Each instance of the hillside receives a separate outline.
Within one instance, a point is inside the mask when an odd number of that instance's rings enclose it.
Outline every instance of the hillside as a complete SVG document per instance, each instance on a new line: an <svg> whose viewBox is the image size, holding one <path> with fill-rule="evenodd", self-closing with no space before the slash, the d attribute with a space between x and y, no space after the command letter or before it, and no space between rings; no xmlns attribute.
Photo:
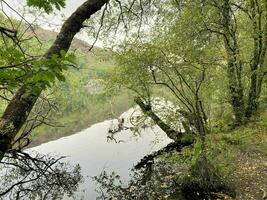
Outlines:
<svg viewBox="0 0 267 200"><path fill-rule="evenodd" d="M39 40L43 42L53 42L57 35L57 33L53 31L44 29L40 27L36 29L35 32L38 37ZM79 49L77 50L81 51L85 53L88 52L88 51L91 46L91 45L84 41L77 38L74 38L74 39L71 46L73 50L74 49ZM94 45L93 52L97 52L97 50L101 50L102 49Z"/></svg>
<svg viewBox="0 0 267 200"><path fill-rule="evenodd" d="M107 78L110 72L115 66L111 53L104 49L97 47L93 48L92 52L87 51L92 46L81 40L75 38L70 49L74 50L77 57L78 69L73 68L65 72L66 82L57 82L54 87L46 91L45 93L51 101L57 108L51 112L50 116L53 118L48 121L52 126L43 125L32 132L33 134L31 146L33 146L68 135L69 135L88 127L93 124L108 119L113 118L126 110L130 107L128 94L122 92L121 95L112 98L105 93L103 84ZM58 33L40 28L36 30L39 40L46 44L52 43Z"/></svg>

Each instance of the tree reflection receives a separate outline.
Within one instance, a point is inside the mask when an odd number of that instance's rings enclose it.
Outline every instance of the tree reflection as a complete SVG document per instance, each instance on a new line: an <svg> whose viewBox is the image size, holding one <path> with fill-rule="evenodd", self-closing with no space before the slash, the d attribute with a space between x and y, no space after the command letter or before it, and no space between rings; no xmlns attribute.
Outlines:
<svg viewBox="0 0 267 200"><path fill-rule="evenodd" d="M0 163L0 177L1 175L0 184L0 199L17 199L21 200L25 199L62 199L65 195L72 196L77 189L79 184L82 180L81 169L79 165L73 166L67 163L62 161L63 157L54 158L54 157L47 155L42 155L36 152L35 155L31 155L25 152L19 151L10 151Z"/></svg>
<svg viewBox="0 0 267 200"><path fill-rule="evenodd" d="M184 163L178 163L170 157L170 153L167 153L164 158L157 158L153 161L146 163L146 165L140 169L136 168L132 169L132 173L130 179L127 183L122 181L121 177L114 172L110 173L103 171L100 175L93 178L98 185L96 191L98 194L97 200L102 200L131 200L135 199L154 200L154 199L161 200L198 200L211 199L209 200L217 199L215 200L224 199L232 199L231 196L232 195L231 191L213 192L189 192L183 190L183 180L185 175L188 170L188 166Z"/></svg>
<svg viewBox="0 0 267 200"><path fill-rule="evenodd" d="M131 180L127 183L123 183L120 176L113 172L114 173L108 174L105 170L98 176L94 177L94 179L98 185L97 191L99 195L97 199L112 199L121 200L144 199L177 199L182 200L186 199L181 192L179 187L181 182L179 180L181 175L180 171L185 170L180 166L166 160L159 161L152 163L147 163L146 167L138 170L133 169L132 171Z"/></svg>

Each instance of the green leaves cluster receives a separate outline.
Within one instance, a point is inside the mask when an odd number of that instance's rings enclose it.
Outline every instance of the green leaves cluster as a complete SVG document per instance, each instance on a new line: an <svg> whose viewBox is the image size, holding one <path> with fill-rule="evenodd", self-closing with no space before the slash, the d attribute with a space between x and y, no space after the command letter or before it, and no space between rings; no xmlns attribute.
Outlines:
<svg viewBox="0 0 267 200"><path fill-rule="evenodd" d="M31 7L36 7L40 9L43 9L46 13L50 14L49 13L53 12L54 8L58 10L60 10L60 9L65 7L65 0L27 0L27 5Z"/></svg>
<svg viewBox="0 0 267 200"><path fill-rule="evenodd" d="M0 26L3 27L3 31L9 31L9 32L2 34L2 38L0 41L0 82L1 94L7 91L13 92L20 86L24 84L34 87L50 87L56 80L65 81L63 71L76 65L76 59L73 53L60 52L60 55L52 55L49 59L43 56L46 50L47 46L41 44L39 40L32 36L30 31L25 34L24 29L18 21L9 19L1 15L0 18Z"/></svg>
<svg viewBox="0 0 267 200"><path fill-rule="evenodd" d="M169 20L171 15L173 19L168 21L160 20L154 24L149 37L141 38L144 40L128 40L117 50L116 55L119 66L114 75L114 82L135 92L136 94L145 98L150 98L149 96L157 96L164 91L164 97L174 100L173 89L175 90L178 97L183 96L192 103L194 103L194 92L202 77L203 70L205 70L205 79L201 86L200 96L205 104L205 108L209 115L209 122L214 125L224 123L230 123L233 117L229 86L233 76L228 72L229 62L229 57L225 43L225 25L222 19L222 13L220 8L224 5L225 1L217 0L204 2L196 1L184 1L179 8L174 5L172 9L169 9L168 16L158 13L164 18ZM240 63L241 68L241 80L244 91L244 99L247 100L251 81L251 76L256 73L261 75L261 70L266 71L266 63L253 72L251 70L251 65L256 49L252 41L259 41L257 37L262 38L259 34L263 34L264 28L260 31L253 28L253 23L259 16L257 15L251 18L253 10L252 5L253 1L229 1L232 10L233 20L231 20L230 25L235 31L237 54L235 63ZM265 23L266 19L264 8L264 1L257 1L259 7L262 11L260 21L262 27ZM180 107L185 107L184 103L180 101L177 102ZM260 45L264 46L267 40L265 38ZM258 49L263 51L263 47ZM182 92L177 92L177 88ZM155 83L155 77L158 83Z"/></svg>
<svg viewBox="0 0 267 200"><path fill-rule="evenodd" d="M41 83L41 84L49 87L54 83L56 79L60 81L65 81L65 77L63 73L63 71L67 70L70 67L72 67L76 65L75 56L74 54L67 54L63 51L62 51L60 56L54 55L52 55L49 59L43 58L39 60L33 61L32 64L34 67L32 76L29 77L28 82L32 84L33 83Z"/></svg>
<svg viewBox="0 0 267 200"><path fill-rule="evenodd" d="M17 59L12 63L12 67L6 68L1 69L0 78L0 84L11 90L16 88L22 84L26 84L39 87L50 87L54 83L56 79L60 81L66 81L62 71L67 70L67 69L76 65L75 58L74 54L66 54L62 52L62 56L58 56L54 55L49 59L43 58L37 58L29 59L26 63L23 57L19 51L15 51L17 56L14 55L14 50L12 50L12 59ZM0 52L1 54L1 49Z"/></svg>

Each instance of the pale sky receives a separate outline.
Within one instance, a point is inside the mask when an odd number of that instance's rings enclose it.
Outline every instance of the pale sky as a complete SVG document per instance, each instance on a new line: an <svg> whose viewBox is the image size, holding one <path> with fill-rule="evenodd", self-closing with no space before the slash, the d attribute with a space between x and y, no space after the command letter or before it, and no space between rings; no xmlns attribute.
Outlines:
<svg viewBox="0 0 267 200"><path fill-rule="evenodd" d="M58 12L58 10L55 14L45 15L45 18L38 18L37 23L42 27L49 30L58 31L61 26L63 22L62 19L61 14L64 14L66 18L70 16L82 3L86 1L87 0L66 0L66 7ZM26 0L6 0L11 6L22 14L23 13L23 9L25 5ZM90 40L88 36L84 33L81 33L76 36L80 39L82 39L88 42L88 43L92 43L93 41L94 40ZM18 15L11 11L13 10L7 7L3 4L5 12L10 14L15 18L20 18ZM29 15L25 15L25 18L30 22L34 21L33 15L27 14ZM98 41L95 46L103 46L102 42Z"/></svg>
<svg viewBox="0 0 267 200"><path fill-rule="evenodd" d="M66 14L64 15L68 16L74 11L84 2L86 1L84 0L66 0L66 8L63 10L62 11Z"/></svg>

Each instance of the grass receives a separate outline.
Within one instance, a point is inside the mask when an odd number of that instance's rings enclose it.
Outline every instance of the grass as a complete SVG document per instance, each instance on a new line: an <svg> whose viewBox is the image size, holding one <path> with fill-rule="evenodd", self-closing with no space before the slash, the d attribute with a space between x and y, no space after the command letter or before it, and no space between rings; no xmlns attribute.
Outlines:
<svg viewBox="0 0 267 200"><path fill-rule="evenodd" d="M262 112L261 115L256 118L251 122L245 125L239 127L234 130L216 131L211 133L207 136L206 143L207 156L212 165L219 171L227 185L236 191L236 200L259 200L267 198L267 121L267 112ZM195 143L193 150L191 147L185 148L179 153L174 153L171 157L173 162L184 167L179 171L178 182L183 182L184 178L188 173L188 171L198 157L200 151L198 143ZM214 199L226 199L231 200L232 198L224 194L215 194L216 198Z"/></svg>
<svg viewBox="0 0 267 200"><path fill-rule="evenodd" d="M267 186L267 113L265 112L254 121L238 128L234 130L220 133L210 134L208 138L209 157L213 162L223 172L225 180L228 180L230 184L234 187L237 193L237 200L258 200L266 198Z"/></svg>

